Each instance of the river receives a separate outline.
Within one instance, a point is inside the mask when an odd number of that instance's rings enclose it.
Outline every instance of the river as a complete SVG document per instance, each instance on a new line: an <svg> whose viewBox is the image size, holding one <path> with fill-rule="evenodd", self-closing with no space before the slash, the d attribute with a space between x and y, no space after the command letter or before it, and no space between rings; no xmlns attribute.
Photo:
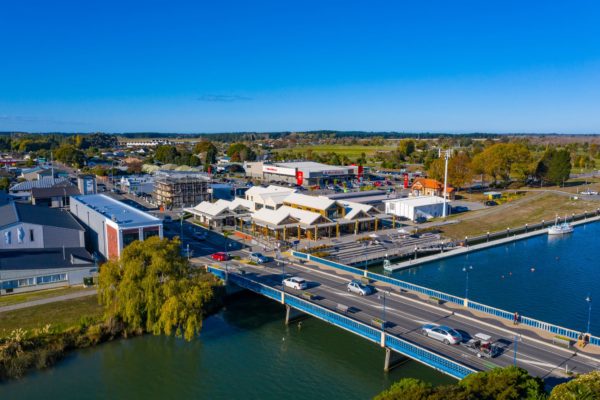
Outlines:
<svg viewBox="0 0 600 400"><path fill-rule="evenodd" d="M265 399L368 399L403 377L415 377L438 384L453 382L449 378L415 362L408 362L387 374L383 372L384 353L381 347L313 318L286 327L283 322L284 308L271 300L248 293L236 298L222 311L206 320L200 339L189 343L173 338L147 336L114 342L76 352L53 368L31 374L20 380L0 385L0 399L34 399L53 398L68 399L140 398ZM439 261L396 273L399 278L462 296L466 288L466 275L461 269L472 266L469 275L469 297L474 300L579 330L586 329L588 314L587 294L600 301L600 223L578 226L572 235L556 238L543 235L505 245ZM591 308L592 333L600 333L600 306Z"/></svg>

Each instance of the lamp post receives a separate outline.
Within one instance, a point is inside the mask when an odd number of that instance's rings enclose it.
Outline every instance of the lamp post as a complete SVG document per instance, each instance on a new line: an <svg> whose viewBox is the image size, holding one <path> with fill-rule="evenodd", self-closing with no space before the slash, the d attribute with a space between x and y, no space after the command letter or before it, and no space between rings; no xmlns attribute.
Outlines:
<svg viewBox="0 0 600 400"><path fill-rule="evenodd" d="M465 290L465 299L468 299L469 280L469 272L472 271L473 267L471 266L467 267L463 267L462 271L466 273Z"/></svg>
<svg viewBox="0 0 600 400"><path fill-rule="evenodd" d="M184 241L183 234L183 218L184 214L182 211L180 214L179 212L180 220L180 236L181 246L183 250L183 239Z"/></svg>
<svg viewBox="0 0 600 400"><path fill-rule="evenodd" d="M588 302L588 314L587 329L587 333L590 334L591 314L592 299L590 294L588 292L588 294L585 300Z"/></svg>
<svg viewBox="0 0 600 400"><path fill-rule="evenodd" d="M389 294L389 291L383 291L378 295L379 299L381 299L383 304L382 313L382 327L385 332L386 322L386 299Z"/></svg>
<svg viewBox="0 0 600 400"><path fill-rule="evenodd" d="M367 247L367 243L365 242L363 242L362 246L364 253L364 276L367 277L367 253L366 251Z"/></svg>

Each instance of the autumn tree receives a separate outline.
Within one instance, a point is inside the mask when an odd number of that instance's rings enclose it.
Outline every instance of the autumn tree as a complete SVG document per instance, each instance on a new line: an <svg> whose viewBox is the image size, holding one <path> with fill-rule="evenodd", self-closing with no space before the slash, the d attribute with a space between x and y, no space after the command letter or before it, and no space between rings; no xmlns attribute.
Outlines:
<svg viewBox="0 0 600 400"><path fill-rule="evenodd" d="M525 180L532 170L532 161L531 153L525 144L521 143L497 143L485 148L472 159L473 173L483 173L491 177L496 181L500 180L504 182L509 182L511 178L520 181Z"/></svg>
<svg viewBox="0 0 600 400"><path fill-rule="evenodd" d="M107 319L123 323L127 330L134 332L149 332L155 334L175 335L190 340L198 334L202 326L202 320L208 306L214 298L217 281L212 275L191 266L185 257L180 254L180 242L176 240L162 239L156 236L141 241L135 241L124 249L120 259L107 261L101 268L99 279L99 298L104 307Z"/></svg>
<svg viewBox="0 0 600 400"><path fill-rule="evenodd" d="M470 156L464 152L459 152L450 157L448 164L448 185L458 188L462 187L471 182L473 175ZM443 182L445 171L445 160L443 157L439 157L430 163L428 170L428 176L439 181Z"/></svg>

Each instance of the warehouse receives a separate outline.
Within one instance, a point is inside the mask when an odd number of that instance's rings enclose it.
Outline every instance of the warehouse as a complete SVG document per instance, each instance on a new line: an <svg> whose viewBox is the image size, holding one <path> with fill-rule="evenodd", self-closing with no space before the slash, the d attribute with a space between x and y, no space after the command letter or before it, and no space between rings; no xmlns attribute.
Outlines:
<svg viewBox="0 0 600 400"><path fill-rule="evenodd" d="M388 200L384 201L385 207L385 213L408 219L416 222L442 216L444 207L444 199L436 196L418 196L414 197L410 197ZM449 201L446 202L447 214L450 214L450 208Z"/></svg>
<svg viewBox="0 0 600 400"><path fill-rule="evenodd" d="M119 258L124 247L136 240L142 241L151 236L163 237L163 228L161 220L149 214L102 194L83 196L72 196L70 206L70 212L86 227L88 238L87 242L92 251L97 252L107 259Z"/></svg>
<svg viewBox="0 0 600 400"><path fill-rule="evenodd" d="M278 182L295 185L308 186L321 186L329 184L348 182L362 178L363 172L363 166L338 166L328 165L310 161L301 161L299 162L286 162L269 164L261 163L247 163L245 166L247 176L261 180L265 182Z"/></svg>

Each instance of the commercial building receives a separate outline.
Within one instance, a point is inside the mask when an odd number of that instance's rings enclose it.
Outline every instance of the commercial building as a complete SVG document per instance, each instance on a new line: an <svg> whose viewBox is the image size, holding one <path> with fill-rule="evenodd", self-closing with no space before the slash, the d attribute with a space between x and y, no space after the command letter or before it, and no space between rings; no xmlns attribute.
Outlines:
<svg viewBox="0 0 600 400"><path fill-rule="evenodd" d="M70 211L86 227L88 238L88 245L90 249L100 254L107 259L119 258L124 247L136 240L142 241L151 236L163 237L163 228L161 220L153 216L103 194L75 196L71 198Z"/></svg>
<svg viewBox="0 0 600 400"><path fill-rule="evenodd" d="M53 208L59 208L68 207L70 200L70 196L79 195L81 194L77 186L70 185L66 185L64 186L60 186L48 188L33 188L31 192L31 201L33 205L43 206Z"/></svg>
<svg viewBox="0 0 600 400"><path fill-rule="evenodd" d="M366 170L361 166L335 166L318 163L310 161L303 161L299 162L286 162L269 164L261 162L245 163L244 166L247 176L252 178L259 179L265 182L283 182L289 184L308 186L320 186L328 184L348 182L361 178Z"/></svg>
<svg viewBox="0 0 600 400"><path fill-rule="evenodd" d="M154 177L147 175L142 176L132 176L122 177L120 180L120 187L124 192L132 194L150 194L154 192Z"/></svg>
<svg viewBox="0 0 600 400"><path fill-rule="evenodd" d="M209 187L210 179L208 175L203 173L193 172L165 171L157 171L155 175L154 198L157 205L167 208L176 208L191 207L199 203L210 199Z"/></svg>
<svg viewBox="0 0 600 400"><path fill-rule="evenodd" d="M249 215L254 206L251 201L239 198L237 198L231 201L220 199L213 203L204 201L192 208L187 208L184 210L192 215L194 220L207 227L219 229L225 226L235 226L238 220Z"/></svg>
<svg viewBox="0 0 600 400"><path fill-rule="evenodd" d="M84 195L97 194L97 189L96 176L91 174L82 174L77 177L77 186L79 190L80 194Z"/></svg>
<svg viewBox="0 0 600 400"><path fill-rule="evenodd" d="M385 207L385 213L394 215L398 217L405 218L414 221L426 220L429 219L442 216L444 208L444 199L437 196L419 196L415 197L411 197L388 200L384 201ZM448 200L446 204L447 210L447 215L449 215L451 209Z"/></svg>
<svg viewBox="0 0 600 400"><path fill-rule="evenodd" d="M274 210L282 206L285 198L296 191L292 188L270 185L268 187L254 186L249 189L245 192L245 199L252 202L253 206L252 211L258 210L264 207L268 209Z"/></svg>

